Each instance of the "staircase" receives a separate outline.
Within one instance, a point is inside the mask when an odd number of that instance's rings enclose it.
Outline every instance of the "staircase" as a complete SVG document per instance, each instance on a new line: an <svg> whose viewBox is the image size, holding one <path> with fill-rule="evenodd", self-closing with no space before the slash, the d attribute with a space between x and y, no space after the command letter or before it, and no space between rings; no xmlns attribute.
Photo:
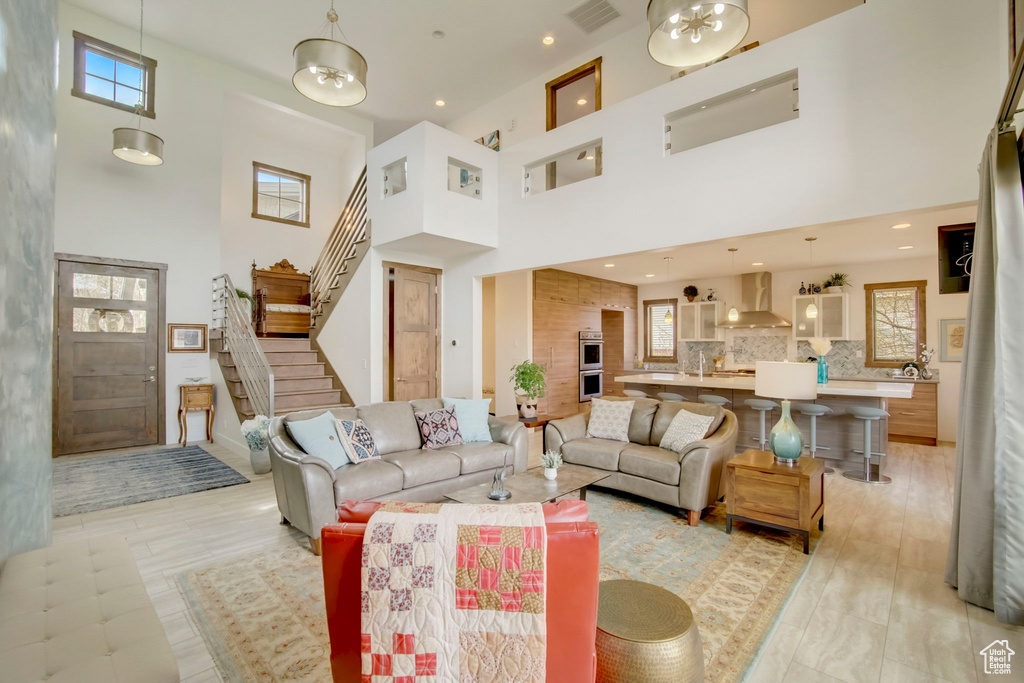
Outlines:
<svg viewBox="0 0 1024 683"><path fill-rule="evenodd" d="M211 351L215 352L237 413L241 420L250 419L256 414L279 415L302 410L339 408L351 405L350 398L326 357L316 344L316 338L369 249L369 223L366 217L366 171L365 166L311 273L311 325L309 338L258 338L252 329L248 309L238 298L229 276L225 274L214 278L214 303Z"/></svg>

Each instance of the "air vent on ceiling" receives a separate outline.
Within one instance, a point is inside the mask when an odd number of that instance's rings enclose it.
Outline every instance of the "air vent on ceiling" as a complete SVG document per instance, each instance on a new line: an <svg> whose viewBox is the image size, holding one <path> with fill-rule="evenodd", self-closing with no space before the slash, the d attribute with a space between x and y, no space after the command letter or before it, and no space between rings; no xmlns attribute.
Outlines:
<svg viewBox="0 0 1024 683"><path fill-rule="evenodd" d="M606 0L587 0L570 10L567 15L585 34L590 34L621 16L620 12Z"/></svg>

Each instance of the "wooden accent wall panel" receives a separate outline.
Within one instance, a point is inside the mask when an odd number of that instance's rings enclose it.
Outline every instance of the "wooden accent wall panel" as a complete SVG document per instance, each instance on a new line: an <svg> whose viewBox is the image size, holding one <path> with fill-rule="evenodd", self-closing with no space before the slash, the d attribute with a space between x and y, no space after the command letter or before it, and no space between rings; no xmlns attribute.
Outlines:
<svg viewBox="0 0 1024 683"><path fill-rule="evenodd" d="M624 311L601 310L601 328L604 335L604 394L609 395L622 395L623 384L614 381L614 377L622 375L624 360Z"/></svg>

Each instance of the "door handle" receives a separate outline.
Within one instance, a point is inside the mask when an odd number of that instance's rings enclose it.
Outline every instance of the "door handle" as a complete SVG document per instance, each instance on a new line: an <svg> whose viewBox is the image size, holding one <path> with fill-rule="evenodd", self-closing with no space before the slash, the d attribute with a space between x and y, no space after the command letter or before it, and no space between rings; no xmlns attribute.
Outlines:
<svg viewBox="0 0 1024 683"><path fill-rule="evenodd" d="M152 382L156 380L155 376L151 376L147 379L143 380L144 383L148 382Z"/></svg>
<svg viewBox="0 0 1024 683"><path fill-rule="evenodd" d="M395 377L394 380L396 382L407 381L403 378Z"/></svg>

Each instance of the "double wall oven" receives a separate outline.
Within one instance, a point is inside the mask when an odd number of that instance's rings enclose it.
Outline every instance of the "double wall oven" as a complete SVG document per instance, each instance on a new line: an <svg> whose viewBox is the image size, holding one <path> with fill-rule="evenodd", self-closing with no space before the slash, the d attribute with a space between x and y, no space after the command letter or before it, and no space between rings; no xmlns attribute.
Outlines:
<svg viewBox="0 0 1024 683"><path fill-rule="evenodd" d="M603 336L601 331L579 331L579 402L585 402L603 395Z"/></svg>

